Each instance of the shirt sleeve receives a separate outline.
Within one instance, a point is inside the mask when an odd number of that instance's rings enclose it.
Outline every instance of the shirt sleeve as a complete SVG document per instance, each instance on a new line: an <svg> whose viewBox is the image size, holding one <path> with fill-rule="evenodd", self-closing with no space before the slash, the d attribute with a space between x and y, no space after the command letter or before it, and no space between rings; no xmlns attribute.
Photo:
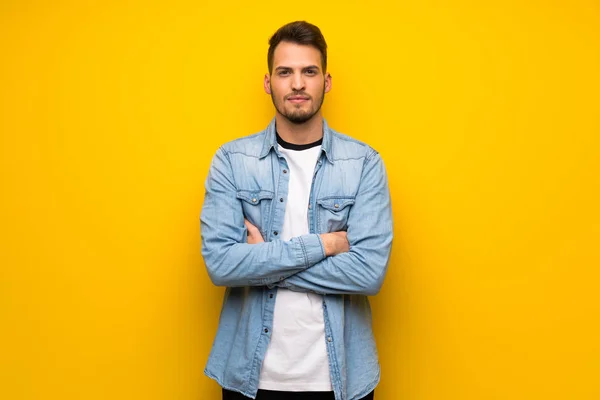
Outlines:
<svg viewBox="0 0 600 400"><path fill-rule="evenodd" d="M256 286L272 284L312 266L325 258L325 252L320 236L315 233L296 237L288 241L277 240L256 244L248 244L242 206L239 199L237 199L231 164L225 150L221 147L213 158L205 186L205 197L200 217L202 253L209 277L216 286Z"/></svg>
<svg viewBox="0 0 600 400"><path fill-rule="evenodd" d="M393 236L392 210L386 171L380 155L374 151L365 162L357 195L353 206L349 213L347 227L347 236L351 251L334 256L325 258L311 267L295 274L274 285L297 291L307 291L323 294L353 294L374 295L380 291L388 266Z"/></svg>

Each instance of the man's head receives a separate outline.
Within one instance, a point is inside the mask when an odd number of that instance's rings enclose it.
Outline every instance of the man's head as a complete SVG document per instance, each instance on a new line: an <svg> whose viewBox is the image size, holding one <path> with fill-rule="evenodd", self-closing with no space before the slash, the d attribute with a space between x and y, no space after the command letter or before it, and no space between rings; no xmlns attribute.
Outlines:
<svg viewBox="0 0 600 400"><path fill-rule="evenodd" d="M327 62L327 46L325 40L318 27L303 21L298 21L284 25L271 37L268 58L269 74L265 75L264 84L266 93L270 94L277 111L280 114L292 123L301 124L313 118L320 110L324 98L324 94L331 89L331 76L326 72Z"/></svg>
<svg viewBox="0 0 600 400"><path fill-rule="evenodd" d="M294 43L300 45L311 46L318 50L321 54L321 68L323 73L326 73L327 63L327 44L319 28L314 25L304 21L296 21L287 24L278 29L269 40L268 61L269 74L272 74L273 70L274 53L278 45L282 42Z"/></svg>

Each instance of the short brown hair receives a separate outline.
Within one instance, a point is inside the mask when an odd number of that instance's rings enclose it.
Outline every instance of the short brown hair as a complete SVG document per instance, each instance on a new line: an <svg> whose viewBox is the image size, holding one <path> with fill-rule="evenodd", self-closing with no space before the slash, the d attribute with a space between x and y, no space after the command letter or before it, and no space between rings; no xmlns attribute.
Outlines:
<svg viewBox="0 0 600 400"><path fill-rule="evenodd" d="M318 27L305 21L296 21L287 24L278 29L269 40L268 61L269 74L272 74L274 52L278 44L283 41L303 45L313 46L320 51L321 57L322 70L325 72L327 67L327 45L324 37Z"/></svg>

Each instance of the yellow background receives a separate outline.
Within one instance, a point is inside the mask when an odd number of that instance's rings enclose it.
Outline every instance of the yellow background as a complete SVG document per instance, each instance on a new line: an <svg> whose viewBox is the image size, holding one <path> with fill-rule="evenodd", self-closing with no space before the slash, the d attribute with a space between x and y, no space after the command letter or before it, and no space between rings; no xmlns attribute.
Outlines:
<svg viewBox="0 0 600 400"><path fill-rule="evenodd" d="M211 286L200 257L198 217L204 194L203 184L212 155L222 142L264 129L274 113L270 99L262 90L268 38L281 24L303 18L320 26L328 41L333 90L326 98L324 113L333 128L368 142L381 152L387 165L393 200L396 236L390 270L381 293L373 299L374 324L383 372L376 398L416 400L529 399L591 400L600 398L600 178L600 4L596 1L523 1L291 2L115 1L93 2L3 0L0 4L0 111L1 153L0 398L8 400L132 399L157 400L219 398L219 388L202 373L216 328L223 289Z"/></svg>

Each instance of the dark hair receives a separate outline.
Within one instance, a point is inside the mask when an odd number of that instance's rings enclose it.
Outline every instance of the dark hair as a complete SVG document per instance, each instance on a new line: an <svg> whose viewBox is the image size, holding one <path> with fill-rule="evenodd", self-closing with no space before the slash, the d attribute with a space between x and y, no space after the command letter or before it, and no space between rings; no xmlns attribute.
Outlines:
<svg viewBox="0 0 600 400"><path fill-rule="evenodd" d="M280 42L288 42L303 45L314 46L321 54L321 64L323 72L326 72L327 62L327 45L324 37L318 27L305 21L296 21L287 24L278 29L269 40L268 61L269 74L272 74L274 52Z"/></svg>

